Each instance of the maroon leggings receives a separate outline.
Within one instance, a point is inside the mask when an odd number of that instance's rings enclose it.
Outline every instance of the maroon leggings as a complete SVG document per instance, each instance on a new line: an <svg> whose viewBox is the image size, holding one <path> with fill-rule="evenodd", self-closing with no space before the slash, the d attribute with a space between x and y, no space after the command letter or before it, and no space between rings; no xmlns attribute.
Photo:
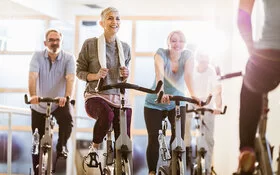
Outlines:
<svg viewBox="0 0 280 175"><path fill-rule="evenodd" d="M116 140L120 134L120 129L119 116L120 108L118 108L111 106L104 99L97 97L96 97L88 99L85 103L85 108L88 115L89 116L97 120L96 121L96 122L93 129L93 137L92 141L97 144L102 142L105 136L110 128L110 127L113 122L113 126L115 137ZM127 126L127 133L130 138L130 131L131 119L132 109L130 108L126 108Z"/></svg>

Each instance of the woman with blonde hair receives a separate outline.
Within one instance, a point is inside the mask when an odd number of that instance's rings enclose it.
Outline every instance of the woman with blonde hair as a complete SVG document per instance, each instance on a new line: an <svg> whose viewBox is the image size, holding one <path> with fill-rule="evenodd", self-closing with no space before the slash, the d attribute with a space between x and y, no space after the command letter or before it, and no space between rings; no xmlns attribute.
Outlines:
<svg viewBox="0 0 280 175"><path fill-rule="evenodd" d="M148 135L148 144L146 152L146 156L150 175L156 174L157 163L159 156L159 150L158 135L160 128L161 130L162 117L167 115L169 120L171 124L171 131L172 133L170 143L174 140L175 134L175 119L175 103L169 101L169 95L186 96L188 91L190 96L193 96L192 79L191 73L193 69L193 64L192 53L185 49L185 45L186 41L184 34L180 31L174 31L169 34L167 39L168 49L159 48L156 53L154 57L155 71L155 78L152 89L156 87L156 82L163 81L162 91L164 92L162 99L161 104L155 102L157 95L155 94L147 94L145 101L144 110L144 114ZM182 113L181 116L182 123L181 128L182 138L184 138L185 128L185 113ZM185 111L185 106L181 106L181 111Z"/></svg>

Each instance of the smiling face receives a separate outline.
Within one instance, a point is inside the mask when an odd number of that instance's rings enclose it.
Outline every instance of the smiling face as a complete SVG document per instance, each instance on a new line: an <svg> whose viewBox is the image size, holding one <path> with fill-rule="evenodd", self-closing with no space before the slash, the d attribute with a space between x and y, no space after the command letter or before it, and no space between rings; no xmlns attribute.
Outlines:
<svg viewBox="0 0 280 175"><path fill-rule="evenodd" d="M46 41L44 41L44 43L48 51L49 52L53 54L57 54L59 53L61 49L61 45L62 39L61 34L56 31L53 31L49 32L46 36Z"/></svg>
<svg viewBox="0 0 280 175"><path fill-rule="evenodd" d="M174 32L172 33L171 33L168 39L168 46L170 50L177 52L182 52L184 50L185 44L185 38L183 34L184 33L178 32Z"/></svg>
<svg viewBox="0 0 280 175"><path fill-rule="evenodd" d="M103 19L100 21L100 25L104 28L104 34L107 35L114 35L118 32L120 25L120 16L118 11L111 11L105 14Z"/></svg>

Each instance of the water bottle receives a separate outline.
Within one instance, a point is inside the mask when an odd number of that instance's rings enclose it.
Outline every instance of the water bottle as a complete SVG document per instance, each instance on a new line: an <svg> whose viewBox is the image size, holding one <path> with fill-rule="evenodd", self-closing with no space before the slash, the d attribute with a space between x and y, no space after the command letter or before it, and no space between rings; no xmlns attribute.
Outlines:
<svg viewBox="0 0 280 175"><path fill-rule="evenodd" d="M165 136L162 132L162 130L159 130L159 134L158 139L160 147L160 152L161 158L163 162L168 163L168 162L171 158L171 156L166 143Z"/></svg>
<svg viewBox="0 0 280 175"><path fill-rule="evenodd" d="M40 138L38 130L38 128L36 128L33 134L32 141L32 153L33 155L37 155L39 152L39 144Z"/></svg>

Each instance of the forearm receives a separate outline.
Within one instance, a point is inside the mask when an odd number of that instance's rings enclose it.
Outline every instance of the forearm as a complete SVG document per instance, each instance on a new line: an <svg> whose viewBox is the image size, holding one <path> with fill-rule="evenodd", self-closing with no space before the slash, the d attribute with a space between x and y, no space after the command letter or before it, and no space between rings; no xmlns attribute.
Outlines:
<svg viewBox="0 0 280 175"><path fill-rule="evenodd" d="M190 96L195 97L193 86L193 79L191 75L186 75L185 78L186 85L190 94Z"/></svg>
<svg viewBox="0 0 280 175"><path fill-rule="evenodd" d="M163 60L157 53L155 56L155 72L156 82L160 81L160 79L163 83L161 87L161 90L159 91L164 91L164 65Z"/></svg>
<svg viewBox="0 0 280 175"><path fill-rule="evenodd" d="M73 91L75 82L75 78L74 74L69 74L67 75L66 76L66 84L65 97L69 96L70 98L72 95Z"/></svg>
<svg viewBox="0 0 280 175"><path fill-rule="evenodd" d="M29 94L32 98L32 96L36 96L37 95L36 86L37 83L35 82L37 82L38 74L37 72L31 72L29 73L29 77L28 86Z"/></svg>
<svg viewBox="0 0 280 175"><path fill-rule="evenodd" d="M241 36L245 43L249 49L253 47L253 42L252 31L251 14L242 9L239 9L238 14L238 28Z"/></svg>

